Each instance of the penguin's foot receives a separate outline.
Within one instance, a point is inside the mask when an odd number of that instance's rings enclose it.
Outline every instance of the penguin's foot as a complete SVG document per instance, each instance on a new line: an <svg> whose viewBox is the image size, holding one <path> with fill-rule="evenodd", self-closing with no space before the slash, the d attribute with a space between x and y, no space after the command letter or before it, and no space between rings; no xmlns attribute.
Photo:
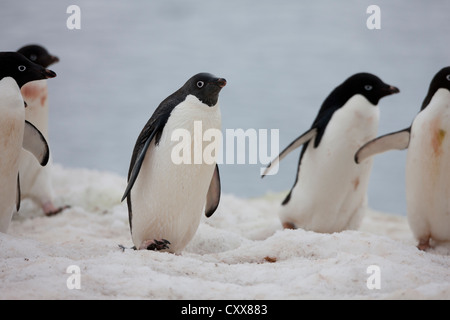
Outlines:
<svg viewBox="0 0 450 320"><path fill-rule="evenodd" d="M294 224L290 222L285 222L282 224L284 229L293 229L293 230L297 229L295 225L296 224Z"/></svg>
<svg viewBox="0 0 450 320"><path fill-rule="evenodd" d="M139 250L147 250L158 251L162 250L169 249L169 245L172 244L167 240L163 239L159 240L153 239L155 240L147 240L142 242L139 248Z"/></svg>
<svg viewBox="0 0 450 320"><path fill-rule="evenodd" d="M425 251L431 247L429 241L429 239L425 239L427 240L420 240L418 245L417 248L422 251Z"/></svg>
<svg viewBox="0 0 450 320"><path fill-rule="evenodd" d="M52 216L56 215L67 209L71 208L71 206L70 205L66 205L61 207L55 209L55 210L48 211L44 211L45 215L49 217Z"/></svg>
<svg viewBox="0 0 450 320"><path fill-rule="evenodd" d="M57 208L50 202L48 202L41 206L43 210L45 215L48 217L56 215L67 209L71 207L71 206L68 205Z"/></svg>

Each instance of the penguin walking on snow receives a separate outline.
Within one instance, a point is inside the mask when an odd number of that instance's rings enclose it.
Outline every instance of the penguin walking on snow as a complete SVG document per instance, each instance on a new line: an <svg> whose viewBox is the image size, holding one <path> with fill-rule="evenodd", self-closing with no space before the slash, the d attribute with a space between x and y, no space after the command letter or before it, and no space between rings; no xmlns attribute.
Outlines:
<svg viewBox="0 0 450 320"><path fill-rule="evenodd" d="M19 170L21 172L20 179L22 198L30 198L39 205L47 216L55 215L68 207L56 208L53 203L54 193L51 178L51 171L52 159L50 159L48 164L44 167L39 165L31 154L25 151L22 151ZM21 91L23 98L27 104L25 112L25 119L34 124L49 142L48 128L49 110L47 80L43 80L35 81L28 83L22 87ZM17 51L22 54L31 61L46 68L55 63L59 62L58 57L51 55L44 47L37 45L26 45Z"/></svg>
<svg viewBox="0 0 450 320"><path fill-rule="evenodd" d="M290 152L303 145L298 164L296 179L294 185L283 202L280 212L280 219L284 228L294 229L299 228L324 233L339 232L348 229L356 229L360 223L367 205L367 189L372 162L368 161L361 165L357 165L354 161L354 154L364 143L376 137L378 126L379 115L378 102L382 97L400 92L397 88L386 84L376 76L368 73L359 73L350 77L332 91L323 103L310 129L295 140L281 152L279 156L266 168L263 177L285 157Z"/></svg>
<svg viewBox="0 0 450 320"><path fill-rule="evenodd" d="M423 251L429 248L431 239L438 242L443 241L450 241L450 66L439 71L432 80L427 95L422 104L421 110L414 120L411 126L403 130L382 136L367 143L355 154L355 162L363 164L367 162L367 157L393 149L401 150L408 149L406 164L406 195L408 220L413 233L418 241L418 248Z"/></svg>
<svg viewBox="0 0 450 320"><path fill-rule="evenodd" d="M44 137L37 128L29 122L25 121L25 104L21 94L20 89L27 83L31 81L52 78L56 76L54 72L40 66L30 61L20 54L15 52L1 52L0 55L0 232L7 232L14 210L19 210L21 197L19 175L19 158L23 147L34 155L42 166L48 162L49 154L48 146Z"/></svg>
<svg viewBox="0 0 450 320"><path fill-rule="evenodd" d="M193 237L199 225L203 209L208 218L215 212L220 200L220 178L217 163L209 164L205 162L196 165L194 162L177 164L173 160L172 155L174 148L179 142L173 141L172 136L175 130L183 129L190 133L190 146L196 145L201 137L197 137L194 132L194 122L201 122L203 131L221 128L221 117L218 100L220 91L226 84L226 80L207 73L201 73L192 77L178 90L161 103L143 129L137 140L132 157L128 177L128 184L122 200L127 199L132 239L136 249L161 250L179 254Z"/></svg>

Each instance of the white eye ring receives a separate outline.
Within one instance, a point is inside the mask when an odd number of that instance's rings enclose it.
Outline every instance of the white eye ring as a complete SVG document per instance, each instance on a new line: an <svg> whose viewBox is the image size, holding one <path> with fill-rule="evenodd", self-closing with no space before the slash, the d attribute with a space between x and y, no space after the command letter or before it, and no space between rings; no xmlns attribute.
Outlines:
<svg viewBox="0 0 450 320"><path fill-rule="evenodd" d="M449 73L446 77L447 80L450 81L450 75Z"/></svg>
<svg viewBox="0 0 450 320"><path fill-rule="evenodd" d="M30 56L30 60L32 61L36 61L37 59L37 55L33 54L31 55Z"/></svg>
<svg viewBox="0 0 450 320"><path fill-rule="evenodd" d="M24 65L20 65L18 68L19 71L22 72L26 70L26 67Z"/></svg>
<svg viewBox="0 0 450 320"><path fill-rule="evenodd" d="M370 91L374 88L370 85L367 85L363 88L365 88L365 90Z"/></svg>
<svg viewBox="0 0 450 320"><path fill-rule="evenodd" d="M198 81L197 83L197 87L200 88L202 88L204 86L204 82L202 81Z"/></svg>

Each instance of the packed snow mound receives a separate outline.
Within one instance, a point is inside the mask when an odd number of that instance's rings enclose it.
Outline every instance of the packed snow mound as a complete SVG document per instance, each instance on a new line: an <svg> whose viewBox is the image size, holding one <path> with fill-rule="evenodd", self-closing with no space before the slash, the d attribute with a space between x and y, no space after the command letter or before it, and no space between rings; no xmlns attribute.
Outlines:
<svg viewBox="0 0 450 320"><path fill-rule="evenodd" d="M232 195L224 194L217 212L209 219L204 218L195 237L181 255L148 251L121 250L118 245L132 247L126 204L119 202L127 183L125 178L111 173L77 169L69 169L56 165L53 171L54 186L57 193L57 205L71 205L71 208L54 217L45 217L37 206L25 199L20 213L16 214L7 234L0 234L0 299L400 299L450 299L450 244L440 244L426 253L417 249L405 217L368 211L360 231L348 231L332 234L322 234L301 230L282 230L277 214L282 196L273 195L258 199L242 199ZM74 273L70 273L70 265L79 268L79 289L70 289Z"/></svg>

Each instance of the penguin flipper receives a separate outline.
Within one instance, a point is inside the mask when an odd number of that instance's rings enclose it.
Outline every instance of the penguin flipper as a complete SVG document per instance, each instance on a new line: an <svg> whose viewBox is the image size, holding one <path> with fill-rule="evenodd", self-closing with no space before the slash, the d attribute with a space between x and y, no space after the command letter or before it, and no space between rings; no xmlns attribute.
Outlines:
<svg viewBox="0 0 450 320"><path fill-rule="evenodd" d="M291 152L312 139L317 135L318 131L319 130L315 127L309 130L300 136L296 139L283 150L266 168L262 175L262 179L263 178L270 172L272 168L278 166L279 162L283 159Z"/></svg>
<svg viewBox="0 0 450 320"><path fill-rule="evenodd" d="M221 195L221 187L219 169L217 163L212 177L212 179L208 190L206 202L205 213L206 217L211 217L216 210L219 204Z"/></svg>
<svg viewBox="0 0 450 320"><path fill-rule="evenodd" d="M42 134L34 125L27 121L25 121L25 127L24 132L23 143L22 147L33 154L42 166L44 166L48 163L49 159L49 148L47 142L45 138Z"/></svg>
<svg viewBox="0 0 450 320"><path fill-rule="evenodd" d="M138 151L137 156L133 155L133 159L130 166L130 170L127 187L121 200L122 201L127 198L137 178L139 173L146 154L148 149L156 134L162 130L161 126L157 123L150 132L150 133L146 139L144 144L140 151ZM138 139L140 142L141 135ZM136 148L139 147L137 142Z"/></svg>
<svg viewBox="0 0 450 320"><path fill-rule="evenodd" d="M16 207L17 213L20 209L21 201L21 194L20 181L20 177L18 173L17 180L17 185L16 202Z"/></svg>
<svg viewBox="0 0 450 320"><path fill-rule="evenodd" d="M364 145L356 152L355 157L355 162L358 164L370 157L376 154L382 153L389 150L403 150L408 148L410 140L411 126L403 130L388 134L382 136L370 141Z"/></svg>

